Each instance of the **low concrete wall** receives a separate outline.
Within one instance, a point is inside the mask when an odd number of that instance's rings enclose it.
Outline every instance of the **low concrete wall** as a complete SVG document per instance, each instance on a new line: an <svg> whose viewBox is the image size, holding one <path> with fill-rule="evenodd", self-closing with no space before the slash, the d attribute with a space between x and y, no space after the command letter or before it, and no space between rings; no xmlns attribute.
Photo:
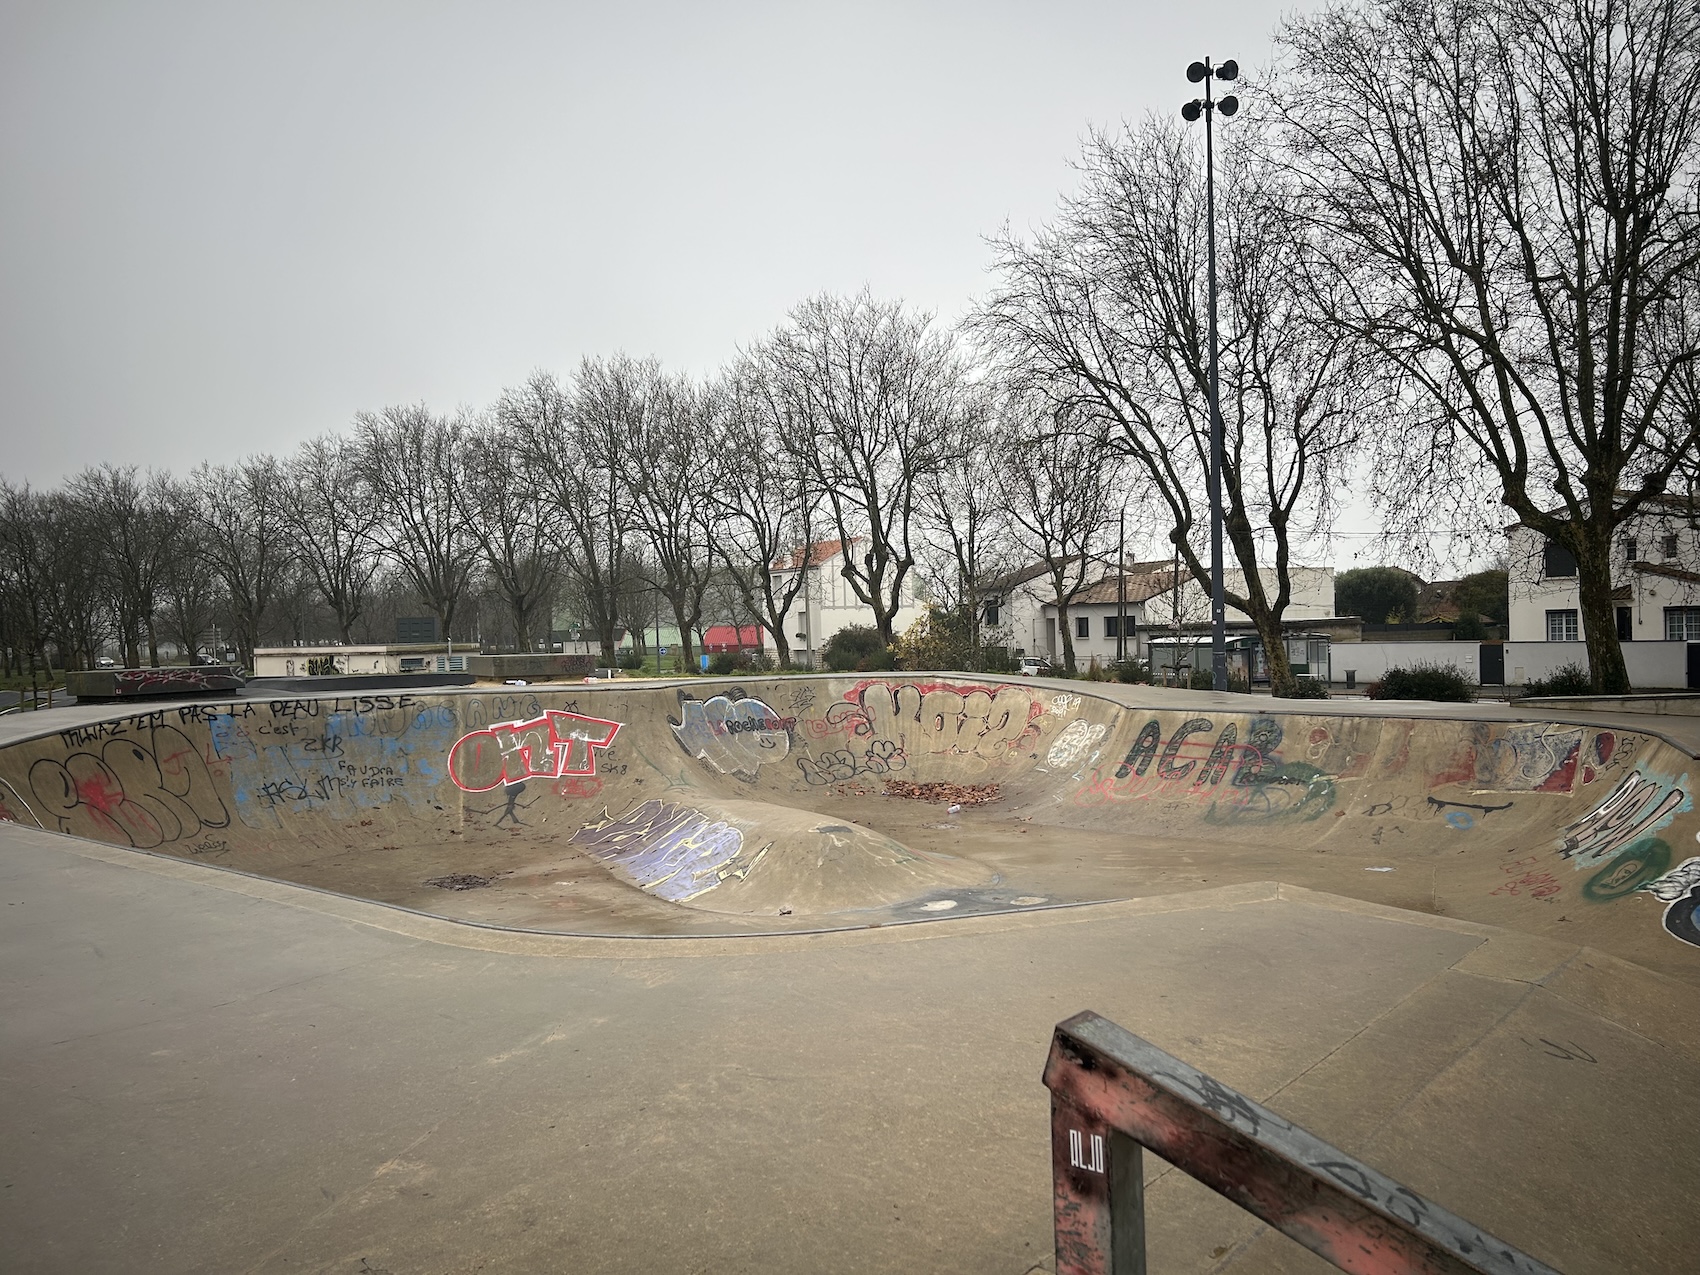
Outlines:
<svg viewBox="0 0 1700 1275"><path fill-rule="evenodd" d="M239 690L245 681L226 666L204 666L139 669L105 669L65 673L65 690L79 701L95 702L160 697L184 697Z"/></svg>
<svg viewBox="0 0 1700 1275"><path fill-rule="evenodd" d="M475 680L471 674L423 673L391 674L380 673L256 678L248 682L246 692L249 696L336 694L400 691L471 686Z"/></svg>
<svg viewBox="0 0 1700 1275"><path fill-rule="evenodd" d="M595 673L597 656L585 654L540 653L504 655L466 655L465 670L480 680L505 681L509 679L544 680L580 680Z"/></svg>
<svg viewBox="0 0 1700 1275"><path fill-rule="evenodd" d="M1621 644L1631 685L1638 688L1683 689L1687 686L1687 642L1632 641ZM1531 680L1548 678L1563 666L1573 664L1588 668L1587 643L1579 642L1509 642L1505 644L1505 671L1508 684L1521 685Z"/></svg>
<svg viewBox="0 0 1700 1275"><path fill-rule="evenodd" d="M1420 663L1450 665L1461 670L1471 683L1480 683L1478 642L1437 642L1394 641L1387 642L1336 643L1331 646L1331 680L1337 684L1345 683L1348 670L1353 671L1358 686L1381 679L1390 668L1407 668Z"/></svg>
<svg viewBox="0 0 1700 1275"><path fill-rule="evenodd" d="M1633 712L1638 713L1700 716L1700 693L1694 694L1610 696L1528 697L1518 701L1519 706L1599 712Z"/></svg>

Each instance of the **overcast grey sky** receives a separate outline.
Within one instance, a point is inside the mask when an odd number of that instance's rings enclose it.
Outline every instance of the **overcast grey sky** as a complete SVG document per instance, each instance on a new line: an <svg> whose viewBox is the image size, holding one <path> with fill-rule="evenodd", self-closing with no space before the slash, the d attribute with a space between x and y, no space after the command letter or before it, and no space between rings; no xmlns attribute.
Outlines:
<svg viewBox="0 0 1700 1275"><path fill-rule="evenodd" d="M1281 7L1268 0L1180 6L1097 2L934 4L74 3L0 3L0 474L45 485L102 460L174 468L276 451L391 402L484 406L535 366L566 372L585 354L654 354L670 365L707 373L814 292L868 287L955 319L987 285L985 234L1044 221L1073 182L1070 163L1087 128L1174 110L1192 93L1183 68L1200 55L1265 62ZM1345 566L1358 538L1333 554Z"/></svg>
<svg viewBox="0 0 1700 1275"><path fill-rule="evenodd" d="M0 473L50 483L96 459L185 467L291 444L386 403L485 404L536 365L566 371L583 355L623 350L710 371L812 292L869 287L954 317L987 285L985 233L1044 220L1071 179L1068 165L1087 126L1175 108L1190 94L1183 68L1196 56L1265 59L1278 6L1253 0L1182 6L1125 3L977 4L90 4L47 0L0 6L0 379L5 425Z"/></svg>

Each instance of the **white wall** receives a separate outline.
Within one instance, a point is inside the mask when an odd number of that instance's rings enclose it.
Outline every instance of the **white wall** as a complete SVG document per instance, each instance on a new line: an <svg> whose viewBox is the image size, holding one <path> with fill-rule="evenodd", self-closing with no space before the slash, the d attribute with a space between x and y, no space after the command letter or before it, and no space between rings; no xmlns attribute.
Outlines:
<svg viewBox="0 0 1700 1275"><path fill-rule="evenodd" d="M1479 654L1481 649L1477 642L1388 642L1332 643L1331 648L1331 682L1344 683L1348 669L1354 671L1358 686L1381 679L1391 667L1410 667L1417 663L1450 665L1461 670L1472 683L1480 684Z"/></svg>
<svg viewBox="0 0 1700 1275"><path fill-rule="evenodd" d="M1632 688L1685 688L1687 683L1687 644L1682 642L1632 641L1621 644ZM1532 679L1545 679L1566 664L1588 667L1586 643L1507 642L1505 650L1507 684L1521 685Z"/></svg>

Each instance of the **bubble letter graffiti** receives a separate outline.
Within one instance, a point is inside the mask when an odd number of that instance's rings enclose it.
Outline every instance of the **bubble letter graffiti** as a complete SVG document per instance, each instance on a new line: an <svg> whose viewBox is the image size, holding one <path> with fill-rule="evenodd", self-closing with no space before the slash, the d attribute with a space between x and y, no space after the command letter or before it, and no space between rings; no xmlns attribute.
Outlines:
<svg viewBox="0 0 1700 1275"><path fill-rule="evenodd" d="M621 728L619 723L552 709L536 719L495 725L463 736L450 750L448 763L451 780L464 791L483 792L502 784L515 784L534 777L557 778L596 775L596 750L610 745Z"/></svg>

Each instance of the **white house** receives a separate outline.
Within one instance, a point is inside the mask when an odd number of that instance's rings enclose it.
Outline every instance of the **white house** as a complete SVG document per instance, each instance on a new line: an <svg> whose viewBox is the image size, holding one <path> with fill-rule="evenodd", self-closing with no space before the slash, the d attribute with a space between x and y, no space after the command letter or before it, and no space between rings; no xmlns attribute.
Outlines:
<svg viewBox="0 0 1700 1275"><path fill-rule="evenodd" d="M1126 649L1129 657L1146 658L1151 630L1172 631L1178 620L1174 569L1169 563L1136 563L1121 576L1104 573L1071 602L1068 609L1077 664L1084 665L1095 657L1103 664L1117 658L1123 589L1128 627ZM1287 625L1334 618L1334 572L1332 567L1295 567L1291 568L1293 596L1283 616ZM1178 621L1184 631L1209 624L1209 593L1184 568L1180 574ZM1054 600L1045 600L1039 607L1043 631L1036 652L1055 662L1062 658L1063 646L1056 629L1059 612ZM1224 617L1229 628L1251 629L1251 617L1229 606ZM1244 591L1244 571L1224 570L1224 586L1229 593Z"/></svg>
<svg viewBox="0 0 1700 1275"><path fill-rule="evenodd" d="M789 645L795 662L813 666L826 642L841 629L853 626L874 626L873 609L861 601L843 575L846 556L845 542L830 540L815 542L774 563L776 592L788 588L797 571L807 572L807 581L790 610L787 619ZM904 582L901 605L893 620L893 632L900 635L925 612L925 592L918 575L912 570ZM763 646L770 655L775 653L771 636L763 631ZM850 554L866 541L859 537L849 541Z"/></svg>
<svg viewBox="0 0 1700 1275"><path fill-rule="evenodd" d="M1644 512L1619 529L1612 551L1611 571L1615 624L1620 640L1640 642L1700 642L1700 532L1694 524L1699 510L1684 499L1667 497L1649 504ZM1577 565L1571 553L1520 523L1509 526L1509 641L1514 642L1586 642L1580 608Z"/></svg>

